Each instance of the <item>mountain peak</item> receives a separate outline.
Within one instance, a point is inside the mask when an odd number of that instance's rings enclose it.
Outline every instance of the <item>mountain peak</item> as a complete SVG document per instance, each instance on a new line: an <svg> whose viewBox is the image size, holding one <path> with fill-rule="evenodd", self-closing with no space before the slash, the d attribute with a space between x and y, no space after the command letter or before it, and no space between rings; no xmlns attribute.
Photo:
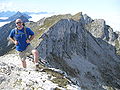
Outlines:
<svg viewBox="0 0 120 90"><path fill-rule="evenodd" d="M16 14L22 14L19 10Z"/></svg>
<svg viewBox="0 0 120 90"><path fill-rule="evenodd" d="M72 16L72 19L78 21L82 18L83 18L82 12L80 12Z"/></svg>

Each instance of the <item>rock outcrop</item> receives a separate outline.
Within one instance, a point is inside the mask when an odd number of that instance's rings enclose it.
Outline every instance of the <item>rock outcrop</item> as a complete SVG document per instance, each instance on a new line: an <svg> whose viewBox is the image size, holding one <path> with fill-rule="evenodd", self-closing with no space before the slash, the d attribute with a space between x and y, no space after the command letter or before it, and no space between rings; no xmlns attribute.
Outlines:
<svg viewBox="0 0 120 90"><path fill-rule="evenodd" d="M40 54L40 56L48 61L52 68L53 67L58 68L66 72L74 82L75 83L80 86L83 90L103 90L106 88L104 87L109 87L115 89L115 88L120 89L120 70L119 72L120 66L119 67L120 62L120 58L116 55L115 51L115 47L107 43L106 41L102 40L104 35L104 27L98 27L98 31L93 33L100 38L96 38L89 32L93 32L91 30L92 27L87 28L87 31L85 27L84 29L85 24L98 22L99 23L100 21L100 25L98 26L104 26L105 24L105 22L100 20L94 20L94 22L89 18L88 22L86 21L85 20L83 24L83 20L85 19L81 19L82 17L78 20L77 21L70 19L64 19L59 21L51 27L50 26L49 30L40 37L42 41L40 43L37 49L39 50Z"/></svg>
<svg viewBox="0 0 120 90"><path fill-rule="evenodd" d="M120 55L120 38L119 40L120 35L118 31L117 32L113 32L115 31L108 25L107 26L105 20L101 19L98 19L92 20L89 16L85 15L84 17L85 23L86 21L85 25L85 29L91 33L94 37L99 38L100 38L105 41L114 46L115 46L116 50L116 54Z"/></svg>
<svg viewBox="0 0 120 90"><path fill-rule="evenodd" d="M104 40L111 44L115 45L115 41L118 37L118 34L115 32L113 30L110 26L106 25L105 20L101 19L96 19L91 21L90 18L86 18L85 21L89 22L85 25L85 29L89 31L94 37L103 39Z"/></svg>
<svg viewBox="0 0 120 90"><path fill-rule="evenodd" d="M63 74L59 72L63 72L62 71L55 69L48 69L47 71L47 69L43 71L35 71L33 67L33 62L29 61L28 59L26 60L28 65L27 69L21 68L20 65L20 61L18 57L16 56L18 55L12 54L7 54L9 55L1 56L0 59L0 90L81 90L81 88L75 85L67 78L65 78L67 77Z"/></svg>

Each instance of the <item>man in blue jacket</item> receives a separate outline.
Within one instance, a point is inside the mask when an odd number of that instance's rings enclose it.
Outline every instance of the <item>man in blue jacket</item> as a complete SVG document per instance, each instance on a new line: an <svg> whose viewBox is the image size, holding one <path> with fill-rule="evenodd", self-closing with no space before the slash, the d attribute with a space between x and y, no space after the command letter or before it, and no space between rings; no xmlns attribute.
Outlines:
<svg viewBox="0 0 120 90"><path fill-rule="evenodd" d="M32 39L33 41L34 36L34 32L29 28L23 26L23 23L21 19L17 19L15 23L16 23L16 28L11 31L9 35L9 39L16 45L16 50L17 50L19 55L22 62L22 65L25 69L27 65L26 66L26 61L25 60L27 56L27 53L32 53L34 57L34 62L36 66L38 66L38 62L39 54L37 50L32 47L30 43L31 41Z"/></svg>

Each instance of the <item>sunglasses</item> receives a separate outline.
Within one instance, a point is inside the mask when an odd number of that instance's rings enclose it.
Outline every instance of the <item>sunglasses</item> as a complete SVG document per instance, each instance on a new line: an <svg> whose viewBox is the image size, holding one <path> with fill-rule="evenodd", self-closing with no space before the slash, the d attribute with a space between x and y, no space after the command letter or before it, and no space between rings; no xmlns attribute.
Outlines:
<svg viewBox="0 0 120 90"><path fill-rule="evenodd" d="M16 24L21 24L23 22L16 22Z"/></svg>

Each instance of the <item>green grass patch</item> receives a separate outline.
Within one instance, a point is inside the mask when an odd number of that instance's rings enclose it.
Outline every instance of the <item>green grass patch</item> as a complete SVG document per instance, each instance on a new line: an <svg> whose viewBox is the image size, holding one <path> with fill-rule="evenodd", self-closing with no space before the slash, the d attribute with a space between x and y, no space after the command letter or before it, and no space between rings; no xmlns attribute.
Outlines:
<svg viewBox="0 0 120 90"><path fill-rule="evenodd" d="M63 74L57 72L50 69L44 69L44 72L46 72L52 76L54 77L51 81L56 84L58 84L58 86L65 88L68 83L69 85L69 80L68 79L63 76L65 75L61 75Z"/></svg>

